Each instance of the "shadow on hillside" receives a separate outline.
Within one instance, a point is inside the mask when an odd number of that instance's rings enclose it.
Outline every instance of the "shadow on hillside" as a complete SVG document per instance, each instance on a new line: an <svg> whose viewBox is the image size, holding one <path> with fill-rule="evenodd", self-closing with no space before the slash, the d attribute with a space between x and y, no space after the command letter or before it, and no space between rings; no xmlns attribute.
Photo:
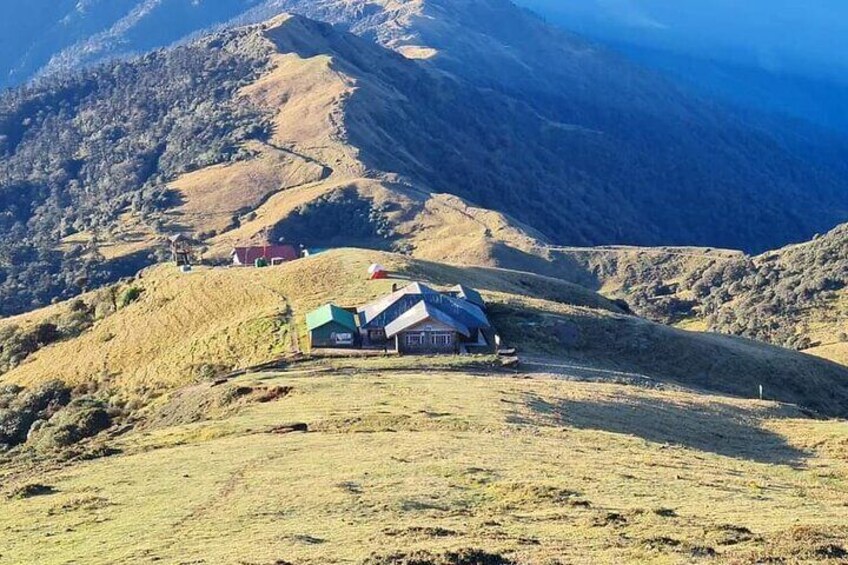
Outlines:
<svg viewBox="0 0 848 565"><path fill-rule="evenodd" d="M606 400L595 401L562 399L553 402L531 396L526 403L533 412L549 424L635 436L654 443L676 445L729 457L762 463L798 466L803 464L808 454L788 444L783 437L760 426L759 419L763 416L751 410L724 405L717 406L680 404L653 398L624 398L620 401Z"/></svg>
<svg viewBox="0 0 848 565"><path fill-rule="evenodd" d="M758 385L764 385L764 399L801 407L806 416L848 417L848 368L819 358L748 339L716 334L703 334L685 331L631 316L594 316L579 312L554 313L526 304L497 303L489 306L490 317L505 341L525 355L541 354L572 362L586 364L601 370L643 375L659 381L677 383L688 387L751 399L758 398Z"/></svg>
<svg viewBox="0 0 848 565"><path fill-rule="evenodd" d="M422 268L405 273L411 278L418 278L432 281L433 283L447 286L462 283L473 287L482 292L495 292L520 295L578 306L582 306L622 313L620 306L588 289L564 279L545 274L545 269L539 265L525 265L527 271L479 266L465 266L453 265L420 259L415 260ZM545 262L541 258L513 249L516 254L522 254L534 261Z"/></svg>

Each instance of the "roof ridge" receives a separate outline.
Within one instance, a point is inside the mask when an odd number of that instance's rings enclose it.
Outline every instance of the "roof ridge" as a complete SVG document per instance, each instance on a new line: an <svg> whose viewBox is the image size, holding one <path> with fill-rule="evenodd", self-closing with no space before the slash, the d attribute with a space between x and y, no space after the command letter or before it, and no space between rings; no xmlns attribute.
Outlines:
<svg viewBox="0 0 848 565"><path fill-rule="evenodd" d="M353 331L357 331L356 318L349 310L332 303L328 303L306 314L307 329L311 331L315 329L331 322L335 322Z"/></svg>
<svg viewBox="0 0 848 565"><path fill-rule="evenodd" d="M429 302L423 297L410 308L386 327L386 335L390 338L413 326L431 318L444 324L452 327L464 335L471 336L471 330L462 322L436 305Z"/></svg>

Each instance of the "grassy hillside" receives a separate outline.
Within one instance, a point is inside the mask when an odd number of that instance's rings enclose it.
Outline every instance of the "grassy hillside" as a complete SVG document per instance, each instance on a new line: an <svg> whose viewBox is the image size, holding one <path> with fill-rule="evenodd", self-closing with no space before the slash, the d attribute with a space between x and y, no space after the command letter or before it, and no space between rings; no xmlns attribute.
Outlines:
<svg viewBox="0 0 848 565"><path fill-rule="evenodd" d="M571 273L564 270L561 276L610 296L623 298L640 314L661 322L678 324L682 327L743 336L814 353L844 363L848 336L848 225L843 225L808 242L750 257L737 252L699 249L636 249L618 248L557 250L563 264L572 265Z"/></svg>
<svg viewBox="0 0 848 565"><path fill-rule="evenodd" d="M232 387L285 387L288 396L266 403L243 402L212 419L162 422L107 441L119 453L106 458L66 463L40 473L15 465L2 467L4 497L0 497L0 528L5 532L3 558L11 563L36 561L48 565L77 561L91 564L181 562L323 565L335 563L453 565L472 563L537 565L570 562L617 563L837 563L845 558L848 542L844 519L848 482L845 422L808 420L792 407L696 394L613 385L481 376L370 371L316 376L265 374L240 378ZM297 422L307 423L309 433L285 434L280 427ZM191 393L208 396L214 388Z"/></svg>
<svg viewBox="0 0 848 565"><path fill-rule="evenodd" d="M101 319L78 336L45 346L5 375L4 381L30 385L56 378L76 384L98 383L150 399L172 388L284 357L304 343L304 314L329 300L343 306L356 306L390 291L391 281L368 282L364 274L371 262L381 263L404 279L423 280L438 285L466 284L481 290L489 301L492 319L506 340L535 361L537 371L557 372L568 363L600 376L643 379L653 382L666 382L753 398L762 383L768 398L798 404L831 415L844 415L848 391L848 369L787 350L737 338L685 332L622 314L616 305L585 289L556 279L514 271L477 267L459 267L371 251L338 250L271 269L201 269L187 275L167 265L143 272L130 286L138 289L138 298ZM11 325L27 327L56 315L63 305L0 322L0 330Z"/></svg>
<svg viewBox="0 0 848 565"><path fill-rule="evenodd" d="M556 280L522 273L483 268L462 268L407 259L401 256L369 251L339 250L271 269L201 269L186 275L171 266L160 266L144 271L129 286L139 290L139 299L102 318L80 336L45 347L3 378L28 385L56 377L75 384L103 380L132 389L166 388L193 382L211 368L227 371L252 366L287 356L299 347L305 331L303 321L307 312L329 301L348 306L361 305L389 292L393 281L367 281L367 267L376 261L406 277L449 286L463 281L502 301L528 294L564 307L595 312L617 312L616 306L590 291ZM0 321L0 329L12 326L27 328L61 316L68 306L62 304L21 316ZM83 301L94 301L97 294L82 296Z"/></svg>

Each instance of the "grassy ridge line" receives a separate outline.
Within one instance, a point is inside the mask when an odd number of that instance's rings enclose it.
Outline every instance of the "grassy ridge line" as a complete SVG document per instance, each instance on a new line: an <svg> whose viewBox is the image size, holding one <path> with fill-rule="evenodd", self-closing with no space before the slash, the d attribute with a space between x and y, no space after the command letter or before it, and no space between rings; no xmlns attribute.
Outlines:
<svg viewBox="0 0 848 565"><path fill-rule="evenodd" d="M552 299L588 307L615 310L615 306L587 290L554 280L522 273L481 268L463 268L411 260L401 256L368 251L340 250L275 268L263 269L200 269L187 275L168 265L147 269L135 283L143 291L136 302L99 322L79 338L46 347L3 378L26 385L57 377L72 383L101 381L136 390L152 390L183 385L203 376L208 370L236 370L272 361L290 352L293 343L305 341L305 330L301 321L308 311L329 301L355 307L391 291L391 281L370 282L366 280L367 266L376 261L412 277L443 284L464 282L485 290L495 289L512 293L529 292ZM24 325L45 319L64 308L60 305L2 322Z"/></svg>
<svg viewBox="0 0 848 565"><path fill-rule="evenodd" d="M46 347L4 377L6 381L32 385L56 377L75 384L96 382L148 397L199 380L279 359L291 351L294 343L306 344L305 313L329 301L344 306L360 305L389 292L393 281L367 281L367 266L376 261L402 276L443 286L460 282L481 290L488 301L493 322L508 342L526 353L573 361L584 367L640 374L656 380L753 399L761 383L769 399L798 404L828 415L845 415L848 404L848 369L801 354L739 338L686 332L622 314L614 304L583 288L554 279L517 271L448 265L379 252L347 249L337 250L275 268L261 269L201 269L187 275L170 266L147 269L136 283L143 292L138 300L96 324L80 337Z"/></svg>

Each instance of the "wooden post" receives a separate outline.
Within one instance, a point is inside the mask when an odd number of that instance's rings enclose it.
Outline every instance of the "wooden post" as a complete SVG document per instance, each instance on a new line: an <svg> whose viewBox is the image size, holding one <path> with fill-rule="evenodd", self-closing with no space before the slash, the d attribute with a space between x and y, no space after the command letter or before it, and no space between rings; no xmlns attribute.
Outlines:
<svg viewBox="0 0 848 565"><path fill-rule="evenodd" d="M762 401L764 399L764 395L763 386L761 383L759 386L759 399Z"/></svg>

